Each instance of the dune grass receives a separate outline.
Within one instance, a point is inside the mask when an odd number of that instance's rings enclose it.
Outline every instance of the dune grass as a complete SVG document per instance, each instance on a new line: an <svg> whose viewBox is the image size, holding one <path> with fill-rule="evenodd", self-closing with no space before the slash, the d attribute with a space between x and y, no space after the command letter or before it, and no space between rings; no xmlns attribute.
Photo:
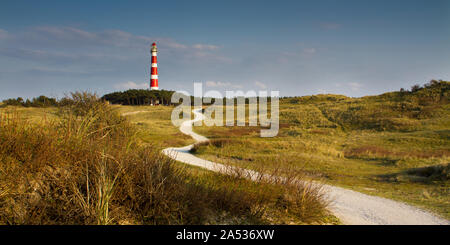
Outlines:
<svg viewBox="0 0 450 245"><path fill-rule="evenodd" d="M4 114L20 114L21 119L25 120L31 123L39 123L43 121L47 121L56 120L58 117L57 112L58 114L58 109L54 107L46 108L37 108L13 106L8 106L4 107L0 107L0 111Z"/></svg>
<svg viewBox="0 0 450 245"><path fill-rule="evenodd" d="M126 117L134 125L137 130L138 137L146 143L152 144L160 149L168 147L175 147L184 146L195 142L192 138L181 133L178 128L173 125L170 119L173 108L173 106L113 106L121 113L125 113Z"/></svg>
<svg viewBox="0 0 450 245"><path fill-rule="evenodd" d="M178 136L176 127L170 126L170 107L123 107L111 106L99 101L95 95L84 93L73 93L69 105L59 108L36 108L28 109L7 107L0 110L0 224L221 224L307 224L338 223L337 219L326 211L327 203L319 187L298 184L291 181L279 182L262 181L253 182L237 176L222 175L178 163L162 155L160 150L166 145L190 143L190 139L173 140ZM121 113L146 109L150 112L122 116Z"/></svg>
<svg viewBox="0 0 450 245"><path fill-rule="evenodd" d="M402 201L434 211L446 218L450 218L450 179L447 166L450 162L450 105L448 99L450 95L450 82L439 82L415 92L394 92L376 96L369 96L361 98L351 98L339 95L322 95L287 98L280 100L280 130L278 136L273 138L259 138L259 127L194 127L194 131L211 139L211 143L198 144L193 151L198 156L209 160L257 169L263 166L268 169L295 168L311 178L324 182L357 190L366 193Z"/></svg>

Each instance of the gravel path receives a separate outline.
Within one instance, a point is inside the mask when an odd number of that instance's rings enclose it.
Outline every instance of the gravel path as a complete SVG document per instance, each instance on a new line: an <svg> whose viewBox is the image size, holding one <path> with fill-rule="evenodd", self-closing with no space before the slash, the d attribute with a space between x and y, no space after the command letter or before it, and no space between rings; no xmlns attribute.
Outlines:
<svg viewBox="0 0 450 245"><path fill-rule="evenodd" d="M149 112L147 111L133 111L135 112L130 112L122 113L122 116L126 116L133 115L145 112Z"/></svg>
<svg viewBox="0 0 450 245"><path fill-rule="evenodd" d="M354 191L329 185L324 185L324 190L332 202L329 208L344 224L355 225L450 225L449 221L438 217L428 212L406 204L388 199L364 194ZM163 150L164 154L176 160L187 164L204 168L212 171L224 173L230 173L230 167L217 163L205 160L192 155L189 151L193 146L193 144L187 146L178 148L167 148ZM197 121L203 120L204 116L200 110L194 110L195 119L183 122L180 128L181 132L194 138L197 143L208 141L206 137L195 133L192 128L192 124ZM238 169L244 171L249 178L255 180L260 174L252 170Z"/></svg>

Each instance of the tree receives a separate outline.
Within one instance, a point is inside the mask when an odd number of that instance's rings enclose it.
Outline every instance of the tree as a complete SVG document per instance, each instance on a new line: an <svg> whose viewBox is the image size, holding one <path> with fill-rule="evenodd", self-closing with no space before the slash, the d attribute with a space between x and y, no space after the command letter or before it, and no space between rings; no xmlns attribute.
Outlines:
<svg viewBox="0 0 450 245"><path fill-rule="evenodd" d="M411 87L411 92L414 92L412 93L419 91L421 88L422 87L418 84L414 85Z"/></svg>
<svg viewBox="0 0 450 245"><path fill-rule="evenodd" d="M133 89L122 92L116 92L104 95L102 99L107 101L112 104L133 105L148 105L157 101L162 104L166 105L170 105L171 98L174 92L175 91L159 90L148 90L140 89L142 90Z"/></svg>

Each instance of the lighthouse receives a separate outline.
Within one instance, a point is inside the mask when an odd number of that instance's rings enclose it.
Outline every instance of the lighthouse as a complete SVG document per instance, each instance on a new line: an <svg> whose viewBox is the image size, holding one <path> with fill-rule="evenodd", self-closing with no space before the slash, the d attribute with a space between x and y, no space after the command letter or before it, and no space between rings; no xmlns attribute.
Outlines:
<svg viewBox="0 0 450 245"><path fill-rule="evenodd" d="M157 90L159 89L158 85L158 81L157 62L157 50L156 43L153 43L151 49L151 70L150 85L150 89L153 90Z"/></svg>

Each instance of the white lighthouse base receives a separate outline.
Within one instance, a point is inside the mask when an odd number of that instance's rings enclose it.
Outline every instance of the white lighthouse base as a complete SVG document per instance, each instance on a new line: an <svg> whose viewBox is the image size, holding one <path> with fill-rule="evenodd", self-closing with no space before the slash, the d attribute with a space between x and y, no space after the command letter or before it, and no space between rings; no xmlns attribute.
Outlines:
<svg viewBox="0 0 450 245"><path fill-rule="evenodd" d="M159 90L159 87L151 87L150 90Z"/></svg>

